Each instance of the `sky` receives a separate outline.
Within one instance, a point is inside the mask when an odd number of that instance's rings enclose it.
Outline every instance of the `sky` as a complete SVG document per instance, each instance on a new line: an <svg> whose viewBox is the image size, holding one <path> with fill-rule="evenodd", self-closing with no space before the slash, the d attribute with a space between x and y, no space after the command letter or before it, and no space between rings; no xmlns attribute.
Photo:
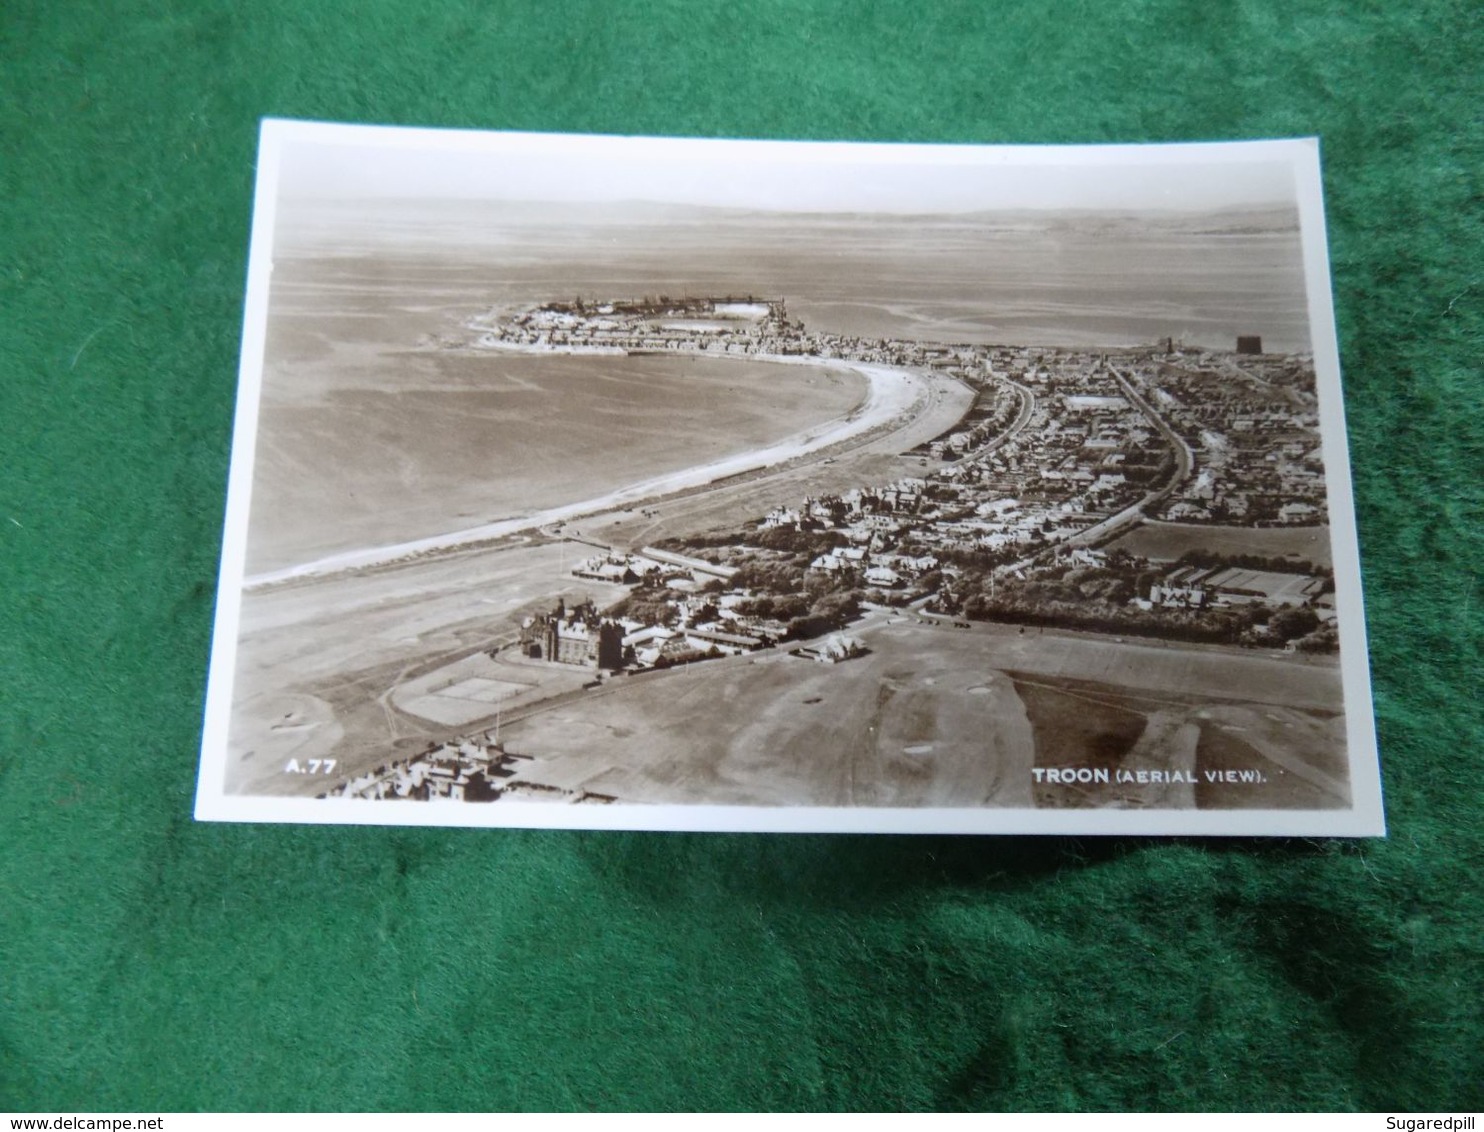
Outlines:
<svg viewBox="0 0 1484 1132"><path fill-rule="evenodd" d="M1046 147L901 146L625 138L331 126L322 124L265 122L263 162L276 158L277 188L284 199L439 199L592 203L643 201L792 212L945 213L1027 209L1123 211L1168 210L1198 212L1296 203L1295 169L1316 152L1307 140L1195 146Z"/></svg>

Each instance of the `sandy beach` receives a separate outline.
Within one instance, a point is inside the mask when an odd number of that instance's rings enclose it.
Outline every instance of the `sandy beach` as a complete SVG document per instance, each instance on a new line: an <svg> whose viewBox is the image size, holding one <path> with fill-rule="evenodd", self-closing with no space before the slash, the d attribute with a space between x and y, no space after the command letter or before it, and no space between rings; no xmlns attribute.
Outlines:
<svg viewBox="0 0 1484 1132"><path fill-rule="evenodd" d="M892 366L777 355L751 355L745 360L797 365L842 366L863 375L869 384L865 401L845 416L822 423L761 448L620 487L601 496L420 539L338 553L301 564L246 577L244 587L250 589L303 578L372 566L514 535L599 512L637 506L647 500L801 457L864 434L909 412L927 392L927 382L913 371Z"/></svg>

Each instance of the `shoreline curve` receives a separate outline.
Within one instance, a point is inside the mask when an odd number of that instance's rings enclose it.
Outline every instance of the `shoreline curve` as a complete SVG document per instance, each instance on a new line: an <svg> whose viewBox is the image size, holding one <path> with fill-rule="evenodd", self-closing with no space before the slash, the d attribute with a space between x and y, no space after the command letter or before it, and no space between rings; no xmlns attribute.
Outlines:
<svg viewBox="0 0 1484 1132"><path fill-rule="evenodd" d="M655 497L689 489L807 455L869 431L909 411L930 389L925 377L905 367L802 355L750 354L746 360L798 365L839 366L854 370L867 379L867 398L846 416L832 419L761 448L630 484L600 496L530 514L396 544L341 552L304 563L243 578L242 589L247 590L385 564L429 552L451 550L610 510L628 508Z"/></svg>

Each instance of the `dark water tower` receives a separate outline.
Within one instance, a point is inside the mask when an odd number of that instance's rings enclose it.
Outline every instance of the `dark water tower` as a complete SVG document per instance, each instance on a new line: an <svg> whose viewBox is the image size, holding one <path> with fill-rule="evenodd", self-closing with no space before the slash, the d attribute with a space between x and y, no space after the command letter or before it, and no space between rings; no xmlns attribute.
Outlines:
<svg viewBox="0 0 1484 1132"><path fill-rule="evenodd" d="M1236 350L1237 354L1261 354L1263 350L1261 336L1237 336Z"/></svg>

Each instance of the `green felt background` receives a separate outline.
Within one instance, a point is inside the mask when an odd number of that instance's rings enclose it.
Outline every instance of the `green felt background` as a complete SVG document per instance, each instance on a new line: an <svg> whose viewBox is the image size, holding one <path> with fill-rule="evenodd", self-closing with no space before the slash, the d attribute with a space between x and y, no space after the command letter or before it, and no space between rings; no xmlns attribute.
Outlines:
<svg viewBox="0 0 1484 1132"><path fill-rule="evenodd" d="M3 0L0 45L0 1109L389 1108L1436 1108L1484 1106L1484 843L1480 691L1481 356L1484 9L1472 2L750 3L72 2ZM205 826L190 820L225 484L259 116L536 130L872 140L1074 142L1321 135L1391 838L1372 842L802 837Z"/></svg>

